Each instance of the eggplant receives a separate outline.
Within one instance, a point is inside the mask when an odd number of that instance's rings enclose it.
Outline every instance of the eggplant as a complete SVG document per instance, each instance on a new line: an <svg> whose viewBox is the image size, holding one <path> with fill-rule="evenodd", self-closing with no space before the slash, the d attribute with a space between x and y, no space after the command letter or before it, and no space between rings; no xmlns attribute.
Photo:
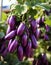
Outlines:
<svg viewBox="0 0 51 65"><path fill-rule="evenodd" d="M20 35L20 37L23 33L25 29L25 24L24 23L20 23L20 24L17 30L17 35Z"/></svg>
<svg viewBox="0 0 51 65"><path fill-rule="evenodd" d="M38 45L37 46L37 41L34 35L32 33L31 36L32 46L35 50L36 49Z"/></svg>
<svg viewBox="0 0 51 65"><path fill-rule="evenodd" d="M13 53L16 49L18 45L18 42L15 38L8 48L9 52Z"/></svg>
<svg viewBox="0 0 51 65"><path fill-rule="evenodd" d="M22 46L24 46L24 48L27 44L28 38L27 34L24 34L22 37Z"/></svg>
<svg viewBox="0 0 51 65"><path fill-rule="evenodd" d="M12 38L16 35L16 30L11 31L9 34L8 33L5 37L6 40L10 40Z"/></svg>
<svg viewBox="0 0 51 65"><path fill-rule="evenodd" d="M17 52L18 57L19 61L22 61L23 59L23 50L22 46L19 46Z"/></svg>

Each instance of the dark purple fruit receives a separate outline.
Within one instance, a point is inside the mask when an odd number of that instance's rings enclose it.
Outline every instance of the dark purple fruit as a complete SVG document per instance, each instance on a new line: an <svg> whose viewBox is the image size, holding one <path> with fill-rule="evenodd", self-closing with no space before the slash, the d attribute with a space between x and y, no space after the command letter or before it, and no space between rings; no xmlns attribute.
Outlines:
<svg viewBox="0 0 51 65"><path fill-rule="evenodd" d="M28 38L27 34L24 34L22 37L22 45L25 47L27 44Z"/></svg>
<svg viewBox="0 0 51 65"><path fill-rule="evenodd" d="M10 39L8 44L8 48L9 48L12 42L12 39Z"/></svg>
<svg viewBox="0 0 51 65"><path fill-rule="evenodd" d="M6 57L6 56L8 53L8 48L7 48L2 52L2 56L5 57Z"/></svg>
<svg viewBox="0 0 51 65"><path fill-rule="evenodd" d="M9 20L9 24L12 29L15 27L15 16L11 16Z"/></svg>
<svg viewBox="0 0 51 65"><path fill-rule="evenodd" d="M22 35L25 29L25 24L24 23L20 23L20 24L17 30L17 35Z"/></svg>
<svg viewBox="0 0 51 65"><path fill-rule="evenodd" d="M38 40L39 38L41 34L41 33L40 29L36 29L35 35Z"/></svg>
<svg viewBox="0 0 51 65"><path fill-rule="evenodd" d="M18 42L15 38L11 44L8 49L10 51L8 52L12 52L11 53L15 51L18 45Z"/></svg>
<svg viewBox="0 0 51 65"><path fill-rule="evenodd" d="M8 26L6 33L7 34L11 32L11 29L9 25Z"/></svg>
<svg viewBox="0 0 51 65"><path fill-rule="evenodd" d="M41 19L43 21L41 21L43 24L45 19L43 15Z"/></svg>
<svg viewBox="0 0 51 65"><path fill-rule="evenodd" d="M49 38L47 34L44 35L44 40L47 40L45 41L49 40Z"/></svg>
<svg viewBox="0 0 51 65"><path fill-rule="evenodd" d="M33 48L31 49L30 58L32 58L34 53L34 49Z"/></svg>
<svg viewBox="0 0 51 65"><path fill-rule="evenodd" d="M33 48L37 48L38 44L37 46L37 41L34 35L32 33L31 37L32 45Z"/></svg>
<svg viewBox="0 0 51 65"><path fill-rule="evenodd" d="M44 27L46 28L46 32L49 32L50 31L50 27L47 25Z"/></svg>
<svg viewBox="0 0 51 65"><path fill-rule="evenodd" d="M6 46L7 45L3 44L2 45L0 49L0 53L1 53L5 50Z"/></svg>
<svg viewBox="0 0 51 65"><path fill-rule="evenodd" d="M37 27L37 22L34 20L31 21L31 26L34 33Z"/></svg>
<svg viewBox="0 0 51 65"><path fill-rule="evenodd" d="M28 43L26 47L26 56L29 57L30 57L32 46L32 45L31 41L28 41Z"/></svg>
<svg viewBox="0 0 51 65"><path fill-rule="evenodd" d="M12 31L4 37L6 38L4 39L9 40L15 36L16 32L14 29L13 31Z"/></svg>
<svg viewBox="0 0 51 65"><path fill-rule="evenodd" d="M18 48L17 55L18 53L18 58L21 62L23 59L23 50L22 46L19 46Z"/></svg>
<svg viewBox="0 0 51 65"><path fill-rule="evenodd" d="M28 36L30 35L28 27L25 27L25 30Z"/></svg>

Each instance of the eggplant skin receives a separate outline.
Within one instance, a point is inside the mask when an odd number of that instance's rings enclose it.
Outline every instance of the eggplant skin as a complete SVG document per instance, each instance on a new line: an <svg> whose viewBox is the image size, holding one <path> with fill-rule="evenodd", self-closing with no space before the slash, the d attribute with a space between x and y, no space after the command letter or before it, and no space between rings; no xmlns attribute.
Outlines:
<svg viewBox="0 0 51 65"><path fill-rule="evenodd" d="M15 24L15 17L13 16L12 15L9 19L9 24L11 28L14 28Z"/></svg>
<svg viewBox="0 0 51 65"><path fill-rule="evenodd" d="M20 24L17 30L17 35L22 35L25 29L25 24L24 23L20 23Z"/></svg>
<svg viewBox="0 0 51 65"><path fill-rule="evenodd" d="M6 38L4 39L9 40L15 36L16 32L14 29L13 31L12 31L4 37Z"/></svg>
<svg viewBox="0 0 51 65"><path fill-rule="evenodd" d="M30 57L32 48L32 44L31 41L28 41L28 43L26 47L26 56L29 57Z"/></svg>
<svg viewBox="0 0 51 65"><path fill-rule="evenodd" d="M16 49L18 45L18 42L15 38L8 48L9 52L13 53Z"/></svg>
<svg viewBox="0 0 51 65"><path fill-rule="evenodd" d="M22 46L24 46L24 48L27 44L28 38L27 34L24 34L22 37Z"/></svg>
<svg viewBox="0 0 51 65"><path fill-rule="evenodd" d="M19 61L22 61L23 59L23 50L22 46L19 46L17 52Z"/></svg>
<svg viewBox="0 0 51 65"><path fill-rule="evenodd" d="M32 34L31 36L32 46L35 50L36 49L38 45L37 46L37 41L34 35Z"/></svg>

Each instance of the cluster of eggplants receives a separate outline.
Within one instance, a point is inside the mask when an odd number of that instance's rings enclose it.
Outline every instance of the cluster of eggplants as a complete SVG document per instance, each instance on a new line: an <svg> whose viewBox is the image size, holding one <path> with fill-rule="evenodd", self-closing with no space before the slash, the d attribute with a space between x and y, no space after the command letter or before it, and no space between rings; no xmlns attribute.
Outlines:
<svg viewBox="0 0 51 65"><path fill-rule="evenodd" d="M49 65L47 58L45 53L41 53L38 57L38 58L33 60L33 65Z"/></svg>
<svg viewBox="0 0 51 65"><path fill-rule="evenodd" d="M7 52L12 53L17 50L17 56L20 61L22 61L24 57L28 57L26 58L31 57L33 56L33 52L34 50L32 49L36 49L38 47L37 40L38 37L40 33L39 32L41 30L37 29L36 30L37 26L38 25L35 26L36 21L35 24L33 19L31 23L29 23L30 27L28 25L28 28L25 22L20 22L20 24L18 25L16 25L16 20L14 19L16 19L14 15L12 16L10 16L7 20L8 26L5 37L4 38L4 39L9 41L8 42ZM35 29L37 33L38 32L38 34L36 33L37 35L37 39L35 35L33 35L35 34L30 31L34 31L34 29ZM29 29L32 28L31 30ZM6 51L5 50L5 52L6 52Z"/></svg>
<svg viewBox="0 0 51 65"><path fill-rule="evenodd" d="M35 50L38 46L37 42L40 37L41 37L41 33L42 33L40 29L40 28L42 24L46 26L45 27L47 32L50 30L49 26L44 24L44 16L40 17L36 20L34 20L30 18L28 21L28 27L26 23L27 22L20 22L19 26L17 23L16 25L17 20L16 22L16 17L17 16L13 15L9 17L8 18L7 20L8 26L5 37L4 36L4 40L8 40L8 45L7 49L3 52L3 56L4 54L6 57L7 52L12 53L15 51L17 51L17 55L19 60L22 61L24 57L28 57L27 58L34 56L33 55L34 48ZM49 40L49 38L47 34L44 34L43 39L45 40ZM19 22L18 21L18 23L19 23Z"/></svg>

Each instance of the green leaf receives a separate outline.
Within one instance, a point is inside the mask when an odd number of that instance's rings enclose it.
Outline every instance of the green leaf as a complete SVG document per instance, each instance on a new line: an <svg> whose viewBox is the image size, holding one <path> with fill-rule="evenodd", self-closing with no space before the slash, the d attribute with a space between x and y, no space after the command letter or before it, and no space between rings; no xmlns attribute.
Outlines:
<svg viewBox="0 0 51 65"><path fill-rule="evenodd" d="M33 18L37 13L37 10L36 9L32 9L32 7L29 11L29 16L30 14Z"/></svg>
<svg viewBox="0 0 51 65"><path fill-rule="evenodd" d="M2 21L4 21L8 18L7 17L6 13L2 12Z"/></svg>
<svg viewBox="0 0 51 65"><path fill-rule="evenodd" d="M5 34L2 32L0 32L0 38L3 38Z"/></svg>
<svg viewBox="0 0 51 65"><path fill-rule="evenodd" d="M16 5L15 10L16 8L16 12L18 15L25 14L26 13L28 9L26 5Z"/></svg>
<svg viewBox="0 0 51 65"><path fill-rule="evenodd" d="M41 7L43 9L49 10L51 6L49 4L43 3L39 3L35 6Z"/></svg>
<svg viewBox="0 0 51 65"><path fill-rule="evenodd" d="M50 27L51 25L51 20L49 19L48 18L45 22L45 24L49 25Z"/></svg>

